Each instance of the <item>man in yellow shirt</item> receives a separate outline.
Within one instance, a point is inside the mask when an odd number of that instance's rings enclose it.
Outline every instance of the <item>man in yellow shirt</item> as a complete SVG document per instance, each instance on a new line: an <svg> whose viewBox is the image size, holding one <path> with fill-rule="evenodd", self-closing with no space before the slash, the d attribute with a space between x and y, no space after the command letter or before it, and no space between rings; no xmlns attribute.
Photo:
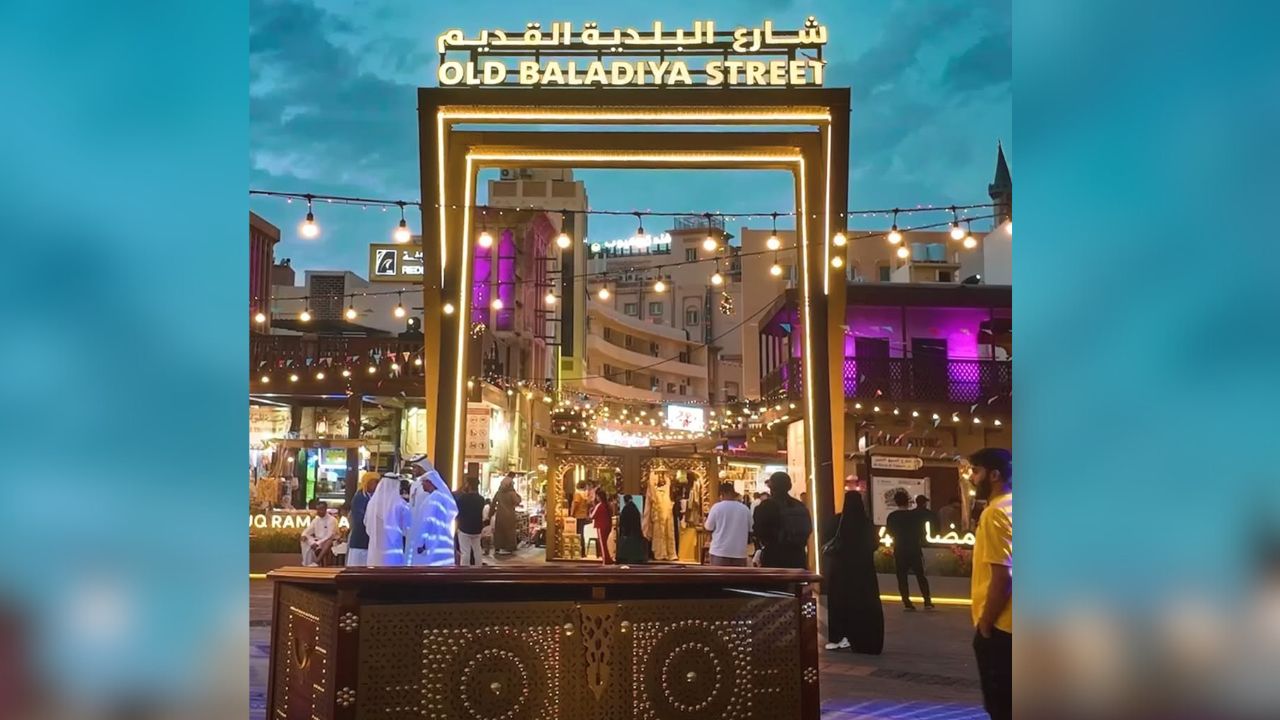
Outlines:
<svg viewBox="0 0 1280 720"><path fill-rule="evenodd" d="M984 700L984 707L993 720L1012 718L1012 460L1010 450L986 447L968 458L973 470L972 479L979 497L986 499L987 504L979 519L974 550L971 585L972 617L976 630L973 642Z"/></svg>

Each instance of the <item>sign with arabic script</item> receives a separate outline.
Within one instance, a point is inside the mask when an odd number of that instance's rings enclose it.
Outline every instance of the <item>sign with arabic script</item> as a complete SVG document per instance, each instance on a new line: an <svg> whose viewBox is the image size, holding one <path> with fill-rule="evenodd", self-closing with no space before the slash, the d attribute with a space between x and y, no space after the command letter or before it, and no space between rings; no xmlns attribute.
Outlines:
<svg viewBox="0 0 1280 720"><path fill-rule="evenodd" d="M717 30L713 20L696 20L691 28L666 28L656 20L649 29L621 28L605 30L590 21L577 30L570 21L555 21L545 30L540 22L528 22L524 31L481 30L474 38L459 29L450 29L436 38L440 59L436 77L440 86L613 87L745 86L764 87L822 86L825 68L822 52L827 40L827 28L810 15L799 31L776 31L770 19L759 26Z"/></svg>
<svg viewBox="0 0 1280 720"><path fill-rule="evenodd" d="M424 274L424 262L422 245L385 244L370 244L370 262L369 279L375 282L421 282Z"/></svg>

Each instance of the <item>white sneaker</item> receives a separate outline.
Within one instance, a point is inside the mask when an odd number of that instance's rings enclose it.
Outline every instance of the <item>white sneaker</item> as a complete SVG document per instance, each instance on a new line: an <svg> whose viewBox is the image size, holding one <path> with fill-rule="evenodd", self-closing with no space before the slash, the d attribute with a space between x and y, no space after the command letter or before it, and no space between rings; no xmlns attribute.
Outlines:
<svg viewBox="0 0 1280 720"><path fill-rule="evenodd" d="M852 646L847 638L843 638L839 643L827 643L824 648L829 651L843 649L847 649Z"/></svg>

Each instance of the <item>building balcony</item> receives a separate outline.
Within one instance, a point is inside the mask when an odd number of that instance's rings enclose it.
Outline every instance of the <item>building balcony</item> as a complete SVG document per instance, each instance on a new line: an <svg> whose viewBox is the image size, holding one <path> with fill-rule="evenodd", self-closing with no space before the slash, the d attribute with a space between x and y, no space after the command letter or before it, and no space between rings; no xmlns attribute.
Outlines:
<svg viewBox="0 0 1280 720"><path fill-rule="evenodd" d="M877 359L860 359L846 356L843 367L844 396L849 399L864 399L888 402L908 402L946 404L981 404L1008 408L1012 384L1012 362L978 359L891 358ZM776 393L798 398L803 390L803 362L798 358L792 358L766 375L761 382L762 393L766 396Z"/></svg>
<svg viewBox="0 0 1280 720"><path fill-rule="evenodd" d="M651 404L661 404L664 400L664 394L643 388L639 388L605 379L601 377L589 376L581 380L572 381L572 386L576 389L589 395L616 398Z"/></svg>
<svg viewBox="0 0 1280 720"><path fill-rule="evenodd" d="M670 357L674 352L659 350L660 356L654 356L620 347L597 335L588 335L586 339L586 349L588 353L597 353L622 365L624 369L644 368L643 372L655 375L670 375L705 380L709 377L706 366L672 360L661 361L663 357Z"/></svg>
<svg viewBox="0 0 1280 720"><path fill-rule="evenodd" d="M259 394L345 394L348 389L360 393L422 397L425 392L424 376L425 364L434 361L432 357L423 357L423 342L421 338L302 336L268 335L250 333L250 391ZM350 378L342 377L342 370L350 370ZM324 373L323 379L317 379L317 373ZM290 375L296 375L298 379L291 382ZM398 370L392 370L392 363L398 365ZM264 376L269 378L268 383L261 382ZM420 358L424 364L415 364Z"/></svg>

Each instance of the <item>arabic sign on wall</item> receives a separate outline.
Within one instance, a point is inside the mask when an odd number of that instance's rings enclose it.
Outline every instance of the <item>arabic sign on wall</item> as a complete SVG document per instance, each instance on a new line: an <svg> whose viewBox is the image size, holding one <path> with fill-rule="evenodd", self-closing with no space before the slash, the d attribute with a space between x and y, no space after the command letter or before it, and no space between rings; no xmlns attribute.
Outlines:
<svg viewBox="0 0 1280 720"><path fill-rule="evenodd" d="M436 38L440 61L436 77L440 86L707 86L822 86L825 67L821 52L827 41L827 28L810 15L798 32L775 31L772 20L767 20L759 27L737 27L730 31L717 31L713 20L694 21L692 30L664 28L662 21L654 21L651 29L617 28L604 32L595 22L586 22L576 34L572 21L554 21L545 32L540 22L527 23L524 31L481 30L476 38L467 38L462 29L450 29ZM468 61L448 59L449 53L468 53ZM777 59L738 59L774 55ZM701 64L689 56L708 56Z"/></svg>
<svg viewBox="0 0 1280 720"><path fill-rule="evenodd" d="M424 271L424 260L421 246L413 246L390 244L370 244L370 252L369 279L376 282L421 282Z"/></svg>
<svg viewBox="0 0 1280 720"><path fill-rule="evenodd" d="M871 460L871 465L872 469L911 471L919 470L923 465L922 459L918 457L906 456L880 455L872 455Z"/></svg>

